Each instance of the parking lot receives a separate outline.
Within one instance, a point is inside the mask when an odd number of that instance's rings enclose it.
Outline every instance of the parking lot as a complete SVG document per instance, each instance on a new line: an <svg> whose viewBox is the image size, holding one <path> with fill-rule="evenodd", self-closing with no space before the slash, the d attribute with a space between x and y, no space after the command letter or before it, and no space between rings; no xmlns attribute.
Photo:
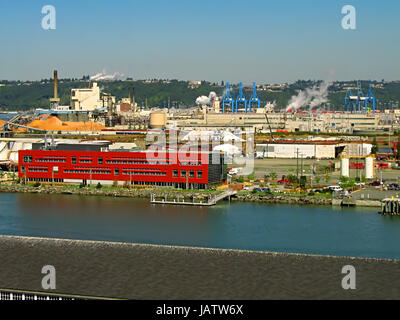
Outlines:
<svg viewBox="0 0 400 320"><path fill-rule="evenodd" d="M254 159L254 173L258 179L262 178L266 175L269 175L274 172L279 180L283 175L286 176L290 174L297 174L297 159ZM339 162L339 159L327 160L307 159L303 159L303 174L310 177L312 173L311 169L314 165L317 171L317 175L313 175L313 185L317 184L315 179L318 175L321 184L329 185L337 183L339 180L340 174L340 170L335 170L329 173L329 181L326 183L326 169L331 165L329 164ZM385 169L381 170L376 167L375 174L375 179L380 180L381 178L388 183L398 183L400 186L400 170L390 169ZM364 170L350 169L350 177L354 178L357 177L362 177ZM299 173L300 175L301 167L301 162L300 158L298 162ZM228 167L241 167L237 165L228 165Z"/></svg>

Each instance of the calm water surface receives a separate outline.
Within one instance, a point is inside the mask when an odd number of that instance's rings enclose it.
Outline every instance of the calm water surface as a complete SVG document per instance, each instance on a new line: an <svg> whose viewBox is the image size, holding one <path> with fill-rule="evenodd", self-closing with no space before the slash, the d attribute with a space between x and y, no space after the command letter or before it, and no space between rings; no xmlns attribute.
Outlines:
<svg viewBox="0 0 400 320"><path fill-rule="evenodd" d="M352 256L392 258L400 259L400 217L390 217L377 214L378 208L369 208L343 209L324 206L293 206L244 203L223 203L210 208L149 205L149 200L138 200L126 198L88 197L66 195L2 194L0 196L0 234L93 240L98 240L223 248Z"/></svg>

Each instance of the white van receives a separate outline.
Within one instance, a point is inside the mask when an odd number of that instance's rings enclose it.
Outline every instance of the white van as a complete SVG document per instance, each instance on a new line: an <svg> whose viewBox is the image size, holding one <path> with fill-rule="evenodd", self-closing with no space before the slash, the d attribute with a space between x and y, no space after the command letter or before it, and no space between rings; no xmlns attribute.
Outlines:
<svg viewBox="0 0 400 320"><path fill-rule="evenodd" d="M343 191L343 188L339 187L341 186L335 185L331 185L333 186L329 186L328 189L331 191L336 191L334 192Z"/></svg>

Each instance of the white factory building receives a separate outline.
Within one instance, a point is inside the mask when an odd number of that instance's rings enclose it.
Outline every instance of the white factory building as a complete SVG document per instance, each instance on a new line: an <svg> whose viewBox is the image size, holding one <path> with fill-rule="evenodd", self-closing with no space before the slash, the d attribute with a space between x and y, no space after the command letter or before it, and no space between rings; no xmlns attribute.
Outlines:
<svg viewBox="0 0 400 320"><path fill-rule="evenodd" d="M297 157L305 159L332 159L336 158L340 155L353 156L366 156L371 153L372 145L368 143L358 142L339 143L337 142L298 142L294 143L282 142L272 142L268 143L256 144L256 158L297 158Z"/></svg>

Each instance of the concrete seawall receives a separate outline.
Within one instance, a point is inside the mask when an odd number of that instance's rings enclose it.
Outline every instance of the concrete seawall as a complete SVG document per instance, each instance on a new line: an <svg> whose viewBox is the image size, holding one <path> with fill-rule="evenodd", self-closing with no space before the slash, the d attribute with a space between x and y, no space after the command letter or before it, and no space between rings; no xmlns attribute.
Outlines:
<svg viewBox="0 0 400 320"><path fill-rule="evenodd" d="M103 242L7 236L0 236L0 288L36 291L46 291L41 288L42 277L41 270L44 265L53 265L56 269L56 289L47 292L116 298L143 299L400 299L400 260L354 258L230 250ZM343 265L353 265L356 269L357 290L345 290L340 286L344 276L341 272Z"/></svg>

